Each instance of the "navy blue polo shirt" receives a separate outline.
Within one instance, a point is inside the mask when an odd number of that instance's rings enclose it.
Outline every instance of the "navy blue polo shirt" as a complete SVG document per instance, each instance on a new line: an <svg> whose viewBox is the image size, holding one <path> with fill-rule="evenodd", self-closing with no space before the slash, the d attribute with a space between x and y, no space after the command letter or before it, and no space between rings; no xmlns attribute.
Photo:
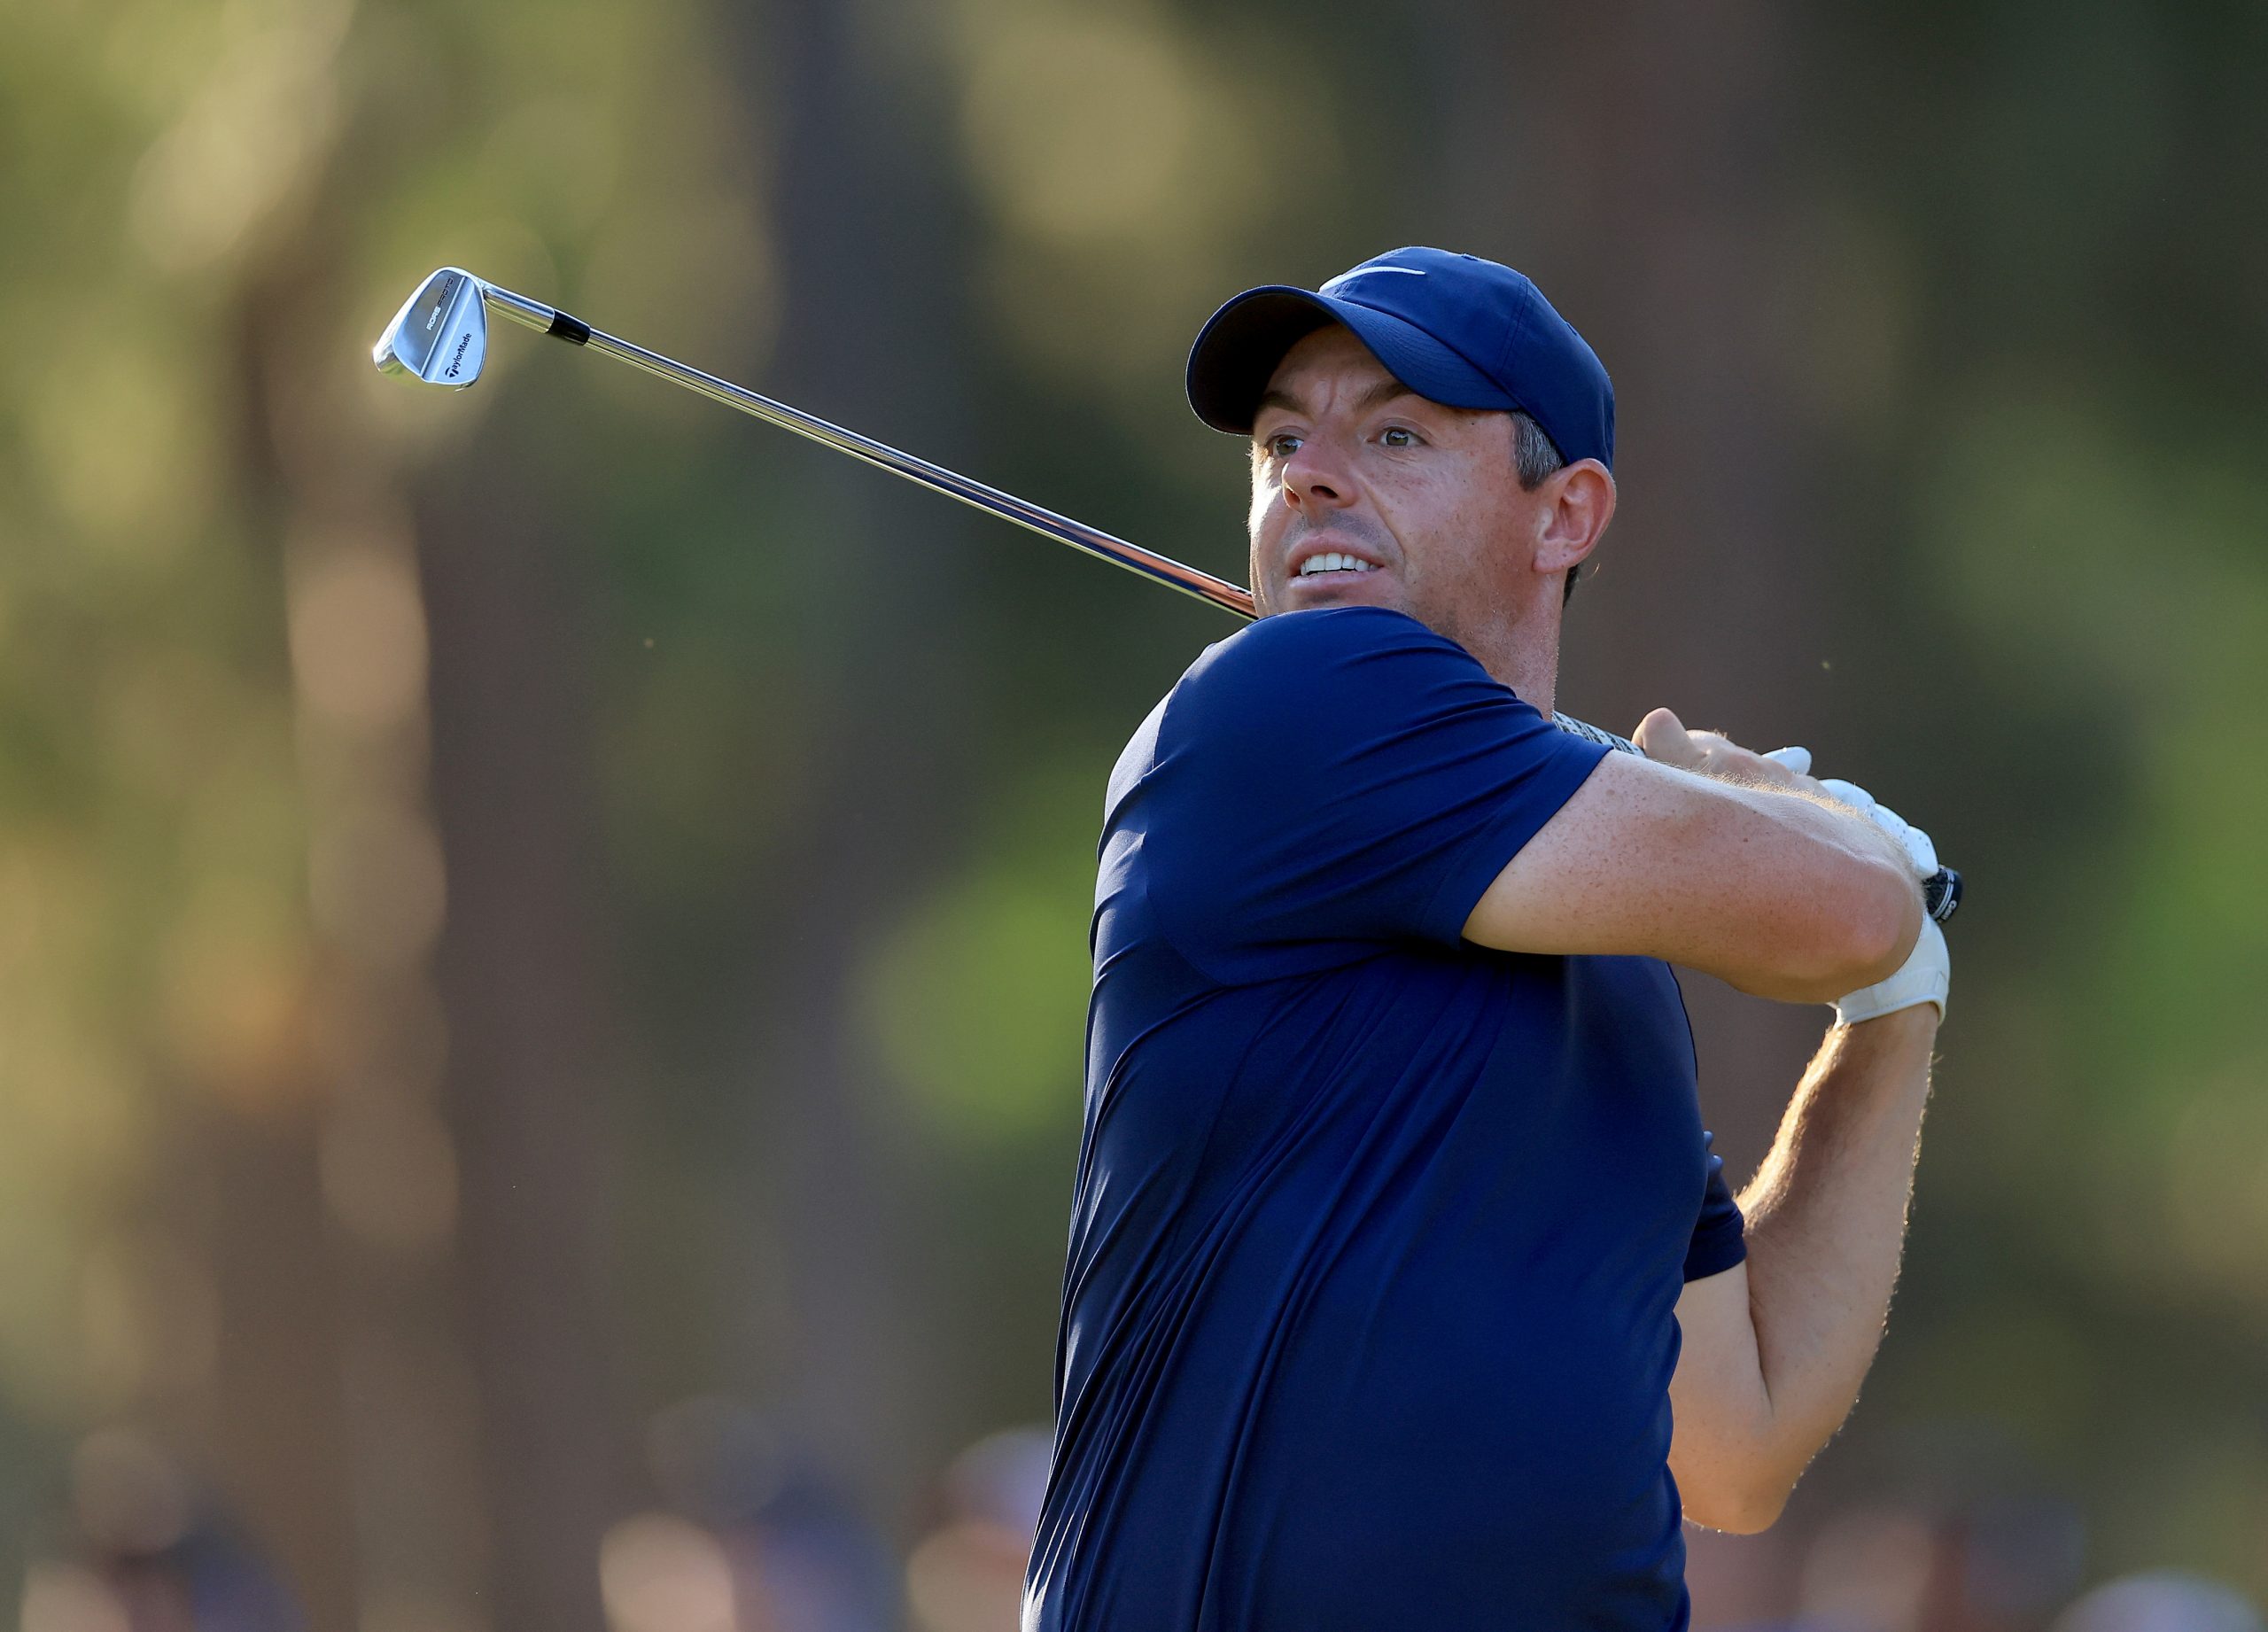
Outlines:
<svg viewBox="0 0 2268 1632"><path fill-rule="evenodd" d="M1691 1037L1670 970L1651 959L1503 954L1463 941L1460 929L1492 878L1583 782L1604 750L1560 732L1453 643L1400 612L1346 607L1271 617L1208 649L1135 734L1111 778L1098 881L1085 1111L1059 1342L1055 1458L1027 1584L1026 1632L1379 1632L1392 1628L1662 1630L1687 1625L1679 1499L1666 1466L1680 1287L1742 1259L1741 1224L1698 1119Z"/></svg>

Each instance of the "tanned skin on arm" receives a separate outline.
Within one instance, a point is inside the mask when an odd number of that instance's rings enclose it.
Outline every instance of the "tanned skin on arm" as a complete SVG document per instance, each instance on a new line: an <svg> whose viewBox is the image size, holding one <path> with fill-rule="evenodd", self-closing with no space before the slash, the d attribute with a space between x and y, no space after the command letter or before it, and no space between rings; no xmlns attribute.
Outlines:
<svg viewBox="0 0 2268 1632"><path fill-rule="evenodd" d="M1687 1286L1676 1308L1684 1343L1671 1389L1674 1427L1670 1462L1689 1518L1712 1528L1759 1531L1775 1521L1805 1467L1846 1419L1879 1345L1899 1266L1939 1014L1925 1004L1829 1031L1790 1105L1769 1156L1738 1199L1746 1218L1747 1262Z"/></svg>
<svg viewBox="0 0 2268 1632"><path fill-rule="evenodd" d="M1787 1001L1824 1002L1886 978L1909 953L1922 921L1918 888L1881 834L1860 818L1781 789L1712 782L1627 756L1610 755L1547 826L1501 871L1467 920L1465 937L1502 950L1555 954L1644 955L1704 970L1751 994Z"/></svg>
<svg viewBox="0 0 2268 1632"><path fill-rule="evenodd" d="M1923 921L1920 894L1905 858L1877 828L1826 797L1816 783L1710 733L1689 732L1666 709L1643 721L1637 739L1650 758L1608 755L1584 785L1501 872L1472 911L1464 933L1479 944L1520 952L1649 955L1713 974L1751 994L1788 1001L1826 1002L1886 978L1908 955Z"/></svg>

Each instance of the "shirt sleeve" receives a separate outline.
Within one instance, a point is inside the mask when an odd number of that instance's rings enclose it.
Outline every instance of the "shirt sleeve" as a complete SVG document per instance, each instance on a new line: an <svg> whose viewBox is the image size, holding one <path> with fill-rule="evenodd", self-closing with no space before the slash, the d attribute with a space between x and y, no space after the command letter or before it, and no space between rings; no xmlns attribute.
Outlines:
<svg viewBox="0 0 2268 1632"><path fill-rule="evenodd" d="M1233 984L1310 972L1374 954L1384 940L1456 944L1471 910L1503 867L1552 818L1608 750L1561 731L1483 669L1464 649L1398 611L1346 607L1271 617L1210 649L1175 690L1164 711L1146 786L1146 850L1159 920L1186 958L1214 978Z"/></svg>
<svg viewBox="0 0 2268 1632"><path fill-rule="evenodd" d="M1722 1174L1723 1158L1713 1152L1713 1134L1704 1131L1703 1141L1707 1173L1703 1201L1684 1263L1683 1278L1689 1282L1721 1273L1745 1260L1744 1220Z"/></svg>

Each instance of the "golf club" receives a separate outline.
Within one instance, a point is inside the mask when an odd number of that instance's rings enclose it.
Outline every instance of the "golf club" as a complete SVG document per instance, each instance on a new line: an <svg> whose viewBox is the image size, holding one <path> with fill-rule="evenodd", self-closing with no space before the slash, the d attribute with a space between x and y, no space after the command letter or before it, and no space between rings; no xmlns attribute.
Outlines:
<svg viewBox="0 0 2268 1632"><path fill-rule="evenodd" d="M489 307L524 326L607 354L772 424L1248 619L1257 615L1253 597L1245 588L604 332L566 313L452 267L432 272L406 301L372 349L373 362L383 371L458 390L477 383L485 361ZM1957 910L1963 891L1959 874L1943 867L1924 883L1925 905L1932 919L1944 922ZM1565 731L1621 751L1642 753L1631 741L1557 712L1554 722Z"/></svg>

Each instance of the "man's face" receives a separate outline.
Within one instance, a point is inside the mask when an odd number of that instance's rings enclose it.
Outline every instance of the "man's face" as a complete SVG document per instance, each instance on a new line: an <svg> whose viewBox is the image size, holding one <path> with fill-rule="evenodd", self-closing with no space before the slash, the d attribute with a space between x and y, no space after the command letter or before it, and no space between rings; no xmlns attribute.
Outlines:
<svg viewBox="0 0 2268 1632"><path fill-rule="evenodd" d="M1250 532L1252 579L1262 614L1364 603L1400 610L1474 649L1487 630L1518 620L1538 588L1533 561L1543 498L1518 484L1511 415L1448 408L1416 395L1394 379L1349 330L1333 323L1301 339L1274 371L1254 422Z"/></svg>

